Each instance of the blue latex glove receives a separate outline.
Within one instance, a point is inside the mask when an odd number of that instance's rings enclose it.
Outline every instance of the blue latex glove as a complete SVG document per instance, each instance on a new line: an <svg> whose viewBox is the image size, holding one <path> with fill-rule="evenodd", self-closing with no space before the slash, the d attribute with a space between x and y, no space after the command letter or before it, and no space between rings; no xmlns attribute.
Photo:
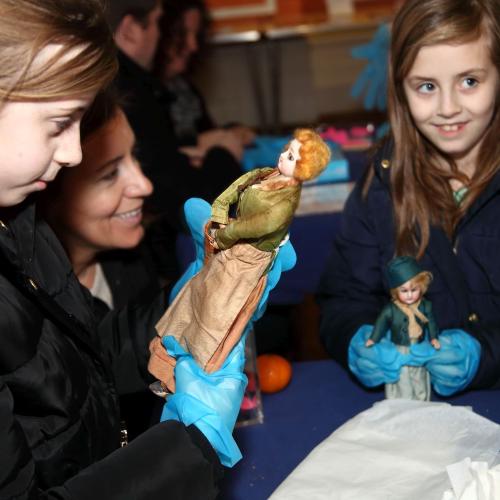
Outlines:
<svg viewBox="0 0 500 500"><path fill-rule="evenodd" d="M184 213L186 222L191 234L192 239L195 247L195 260L188 266L183 274L179 279L172 289L169 298L169 304L173 301L186 282L199 272L203 265L204 259L204 227L210 218L211 212L211 205L204 200L199 198L189 198L184 205Z"/></svg>
<svg viewBox="0 0 500 500"><path fill-rule="evenodd" d="M176 383L176 393L169 396L162 412L161 421L174 419L181 422L188 426L194 424L206 437L217 453L222 464L230 468L241 459L241 453L232 436L232 432L238 415L247 381L243 371L245 360L244 350L246 335L239 341L228 356L221 369L211 374L206 373L195 361L191 355L185 352L173 336L164 336L162 341L169 354L177 359L174 371Z"/></svg>
<svg viewBox="0 0 500 500"><path fill-rule="evenodd" d="M374 109L384 111L387 106L387 87L388 57L390 42L390 29L388 24L381 24L377 30L371 42L354 48L351 51L352 56L357 59L367 59L367 65L358 77L351 90L351 94L355 99L365 93L364 102L364 107L369 110Z"/></svg>
<svg viewBox="0 0 500 500"><path fill-rule="evenodd" d="M398 352L394 344L385 337L371 347L366 347L365 342L369 337L373 329L373 325L363 325L357 331L351 340L348 350L348 360L349 368L364 385L368 387L373 387L387 383L393 383L399 380L400 370L403 365L410 363L410 356Z"/></svg>
<svg viewBox="0 0 500 500"><path fill-rule="evenodd" d="M466 388L470 383L476 374L479 364L481 352L481 346L475 338L460 329L450 329L441 331L438 339L442 347L438 350L432 349L426 352L420 352L420 344L411 347L411 352L413 360L425 365L430 374L432 386L437 393L444 396L449 396Z"/></svg>

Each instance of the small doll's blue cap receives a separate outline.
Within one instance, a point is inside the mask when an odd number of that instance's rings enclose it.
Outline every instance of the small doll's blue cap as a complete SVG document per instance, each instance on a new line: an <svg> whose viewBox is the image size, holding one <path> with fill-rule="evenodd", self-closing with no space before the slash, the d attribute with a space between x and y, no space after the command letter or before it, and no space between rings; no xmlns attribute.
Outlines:
<svg viewBox="0 0 500 500"><path fill-rule="evenodd" d="M407 256L401 256L393 259L388 263L386 271L386 276L388 283L389 289L395 288L405 283L420 273L424 271L413 257Z"/></svg>

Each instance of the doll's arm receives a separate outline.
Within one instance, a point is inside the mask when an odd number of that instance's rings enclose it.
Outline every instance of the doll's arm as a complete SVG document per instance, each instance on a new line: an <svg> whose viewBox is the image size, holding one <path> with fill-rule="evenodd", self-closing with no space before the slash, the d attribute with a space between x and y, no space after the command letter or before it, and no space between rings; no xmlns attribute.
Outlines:
<svg viewBox="0 0 500 500"><path fill-rule="evenodd" d="M392 308L389 303L382 311L378 317L376 321L372 332L368 340L372 340L370 344L367 340L366 346L373 345L373 344L379 342L382 337L386 334L390 327L392 322Z"/></svg>
<svg viewBox="0 0 500 500"><path fill-rule="evenodd" d="M432 339L437 339L439 334L439 330L433 311L432 303L430 301L426 301L426 316L428 319L428 323L427 327L429 332L429 338Z"/></svg>
<svg viewBox="0 0 500 500"><path fill-rule="evenodd" d="M426 327L428 332L428 337L430 342L435 349L440 349L440 343L438 339L439 331L435 317L433 313L432 303L428 300L424 300L424 313L428 320Z"/></svg>
<svg viewBox="0 0 500 500"><path fill-rule="evenodd" d="M286 227L290 224L294 214L297 205L296 201L287 196L277 203L260 212L249 217L239 217L231 221L227 226L216 231L215 237L218 247L222 249L226 249L230 247L240 240L257 239Z"/></svg>
<svg viewBox="0 0 500 500"><path fill-rule="evenodd" d="M267 169L255 169L241 176L235 181L222 193L216 198L212 205L211 217L211 221L220 224L227 224L229 220L228 213L231 205L237 202L239 195L238 187L245 183L265 170L272 171L273 169L269 168Z"/></svg>

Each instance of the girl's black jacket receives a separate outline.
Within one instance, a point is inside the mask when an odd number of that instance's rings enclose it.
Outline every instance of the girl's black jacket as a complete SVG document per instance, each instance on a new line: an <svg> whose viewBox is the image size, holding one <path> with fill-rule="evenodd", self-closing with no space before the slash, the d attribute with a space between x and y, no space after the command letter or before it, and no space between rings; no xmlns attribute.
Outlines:
<svg viewBox="0 0 500 500"><path fill-rule="evenodd" d="M119 448L120 418L117 401L117 386L123 393L145 383L149 341L154 334L154 325L166 307L167 293L161 292L149 306L128 307L106 315L98 324L92 312L92 300L87 290L80 286L62 247L47 224L37 218L34 203L27 202L21 206L0 211L0 499L52 498L57 499L136 499L215 498L222 468L215 453L206 439L194 426L188 427L174 421L157 424L123 448Z"/></svg>

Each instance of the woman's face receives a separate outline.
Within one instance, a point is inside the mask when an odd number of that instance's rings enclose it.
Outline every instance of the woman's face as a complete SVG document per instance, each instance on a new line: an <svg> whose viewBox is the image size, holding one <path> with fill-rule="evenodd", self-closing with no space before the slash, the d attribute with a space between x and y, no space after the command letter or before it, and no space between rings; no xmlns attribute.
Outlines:
<svg viewBox="0 0 500 500"><path fill-rule="evenodd" d="M300 158L300 151L301 143L297 139L293 139L286 150L282 152L279 158L278 164L278 168L281 174L292 178L295 170L296 163Z"/></svg>
<svg viewBox="0 0 500 500"><path fill-rule="evenodd" d="M86 96L81 98L44 102L8 102L0 105L0 206L11 206L22 202L30 193L45 189L48 182L53 180L62 166L74 166L79 164L81 160L80 131L80 121L93 96Z"/></svg>
<svg viewBox="0 0 500 500"><path fill-rule="evenodd" d="M97 252L105 250L134 247L140 242L144 233L141 223L144 199L152 193L152 184L144 175L133 153L135 137L123 112L119 110L113 118L86 139L82 144L83 160L79 167L67 172L62 183L60 197L53 208L61 238L72 255L80 248Z"/></svg>
<svg viewBox="0 0 500 500"><path fill-rule="evenodd" d="M422 295L422 291L420 286L410 280L397 288L397 296L399 301L407 305L415 304L420 299Z"/></svg>
<svg viewBox="0 0 500 500"><path fill-rule="evenodd" d="M168 80L187 71L191 57L199 50L198 40L198 36L201 26L201 14L199 10L195 8L191 8L185 12L180 22L183 24L183 31L184 35L182 40L179 40L179 44L175 43L172 47L168 48L168 61L165 70L165 78Z"/></svg>
<svg viewBox="0 0 500 500"><path fill-rule="evenodd" d="M491 59L489 47L486 38L482 37L477 40L459 44L439 44L421 48L411 69L404 81L404 88L411 114L417 128L438 150L454 158L461 170L468 172L471 165L475 166L478 151L493 116L499 89L499 74Z"/></svg>

